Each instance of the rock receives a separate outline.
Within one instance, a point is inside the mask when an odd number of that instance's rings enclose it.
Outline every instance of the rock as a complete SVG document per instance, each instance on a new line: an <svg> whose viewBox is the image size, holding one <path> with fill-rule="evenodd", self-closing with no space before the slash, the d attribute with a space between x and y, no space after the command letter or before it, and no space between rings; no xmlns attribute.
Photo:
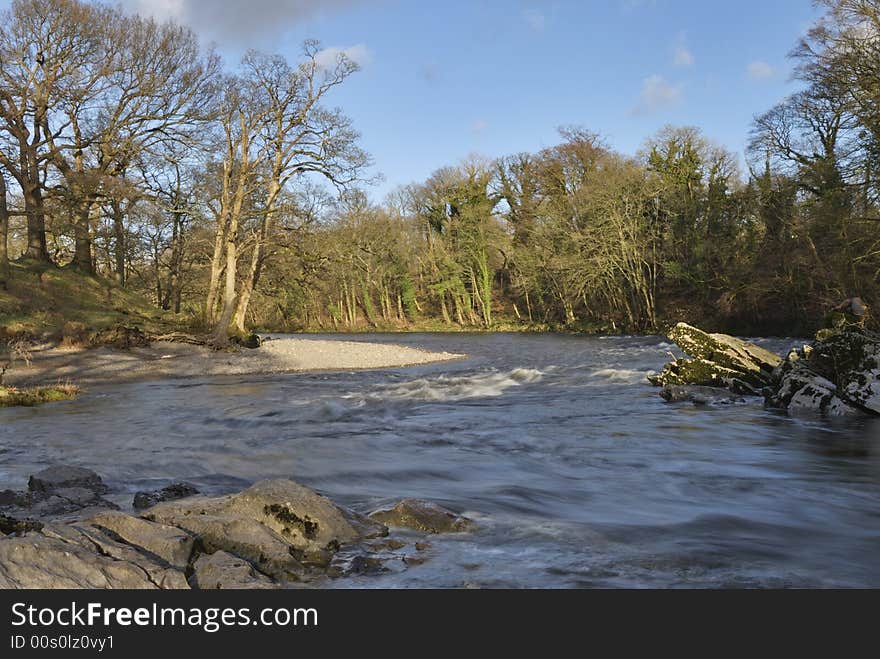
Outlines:
<svg viewBox="0 0 880 659"><path fill-rule="evenodd" d="M341 546L364 539L387 529L371 521L369 525L352 523L356 516L338 507L328 499L297 483L287 480L270 480L260 482L238 494L217 498L195 497L179 501L161 503L142 514L145 518L184 529L197 536L209 552L221 550L247 560L263 572L278 580L297 580L307 577L310 568L327 566Z"/></svg>
<svg viewBox="0 0 880 659"><path fill-rule="evenodd" d="M249 334L241 337L233 337L232 341L243 348L252 349L257 349L262 345L263 339L256 333L253 332Z"/></svg>
<svg viewBox="0 0 880 659"><path fill-rule="evenodd" d="M94 346L106 346L121 350L127 350L136 347L150 347L150 342L148 338L141 329L118 324L112 327L93 333L90 337L90 343Z"/></svg>
<svg viewBox="0 0 880 659"><path fill-rule="evenodd" d="M53 523L45 525L41 532L43 536L54 538L96 553L102 557L110 558L121 563L126 563L141 569L155 587L165 589L189 589L184 572L169 565L152 554L134 545L124 542L121 538L98 527L82 524L66 524Z"/></svg>
<svg viewBox="0 0 880 659"><path fill-rule="evenodd" d="M404 527L435 534L442 533L474 531L476 527L472 520L461 516L432 502L413 499L403 499L393 509L377 511L371 514L371 518L389 526Z"/></svg>
<svg viewBox="0 0 880 659"><path fill-rule="evenodd" d="M854 297L846 300L829 312L825 318L825 330L821 331L819 336L823 337L829 335L828 329L834 331L865 328L869 313L868 307L860 297Z"/></svg>
<svg viewBox="0 0 880 659"><path fill-rule="evenodd" d="M751 391L756 394L756 389L766 384L765 380L752 374L747 374L724 367L704 359L690 359L684 358L675 360L665 365L662 373L648 376L648 380L656 386L677 385L689 385L722 388L736 385L747 392Z"/></svg>
<svg viewBox="0 0 880 659"><path fill-rule="evenodd" d="M30 505L30 499L28 493L20 492L9 489L0 491L0 507L24 507Z"/></svg>
<svg viewBox="0 0 880 659"><path fill-rule="evenodd" d="M113 510L89 508L79 509L68 517L25 519L5 514L0 516L0 587L17 588L266 588L340 574L369 573L385 570L380 553L404 547L401 541L366 542L389 534L384 524L339 507L312 490L289 480L262 481L240 493L216 498L197 496L159 503L137 517ZM2 491L0 499L7 507L31 511L66 511L68 507L103 501L90 487L101 491L103 484L93 472L56 467L31 477L31 492ZM403 502L397 508L408 525L433 532L470 529L470 521L426 502Z"/></svg>
<svg viewBox="0 0 880 659"><path fill-rule="evenodd" d="M112 511L93 516L82 524L97 528L115 538L146 552L173 567L183 570L188 566L194 547L194 537L178 528L150 522L119 512Z"/></svg>
<svg viewBox="0 0 880 659"><path fill-rule="evenodd" d="M28 534L22 537L7 538L0 541L0 588L12 589L31 588L64 589L77 588L154 589L159 587L141 567L126 561L121 561L56 537L50 537L40 534Z"/></svg>
<svg viewBox="0 0 880 659"><path fill-rule="evenodd" d="M0 533L7 535L19 534L26 533L30 531L38 531L43 528L43 524L39 521L28 519L18 519L5 515L0 514Z"/></svg>
<svg viewBox="0 0 880 659"><path fill-rule="evenodd" d="M100 497L108 488L96 473L84 468L64 466L54 466L46 469L30 477L28 485L29 492L17 492L9 490L0 491L0 511L15 517L24 516L44 520L111 509L119 509L116 504Z"/></svg>
<svg viewBox="0 0 880 659"><path fill-rule="evenodd" d="M162 502L177 500L196 495L200 493L195 487L187 483L179 482L181 483L175 483L158 490L148 492L142 491L135 494L133 502L133 507L137 510L142 510L150 507Z"/></svg>
<svg viewBox="0 0 880 659"><path fill-rule="evenodd" d="M767 406L789 410L793 413L810 413L828 416L850 416L865 413L880 416L880 337L865 330L849 328L839 331L828 330L820 332L813 343L791 351L784 362L775 372L773 385L766 392Z"/></svg>
<svg viewBox="0 0 880 659"><path fill-rule="evenodd" d="M53 493L60 489L77 488L85 489L97 494L103 494L109 491L99 475L92 471L81 467L63 466L54 466L43 470L29 478L28 489L32 492L38 492Z"/></svg>
<svg viewBox="0 0 880 659"><path fill-rule="evenodd" d="M709 405L728 404L744 402L746 400L740 395L720 387L669 385L664 387L660 394L667 402L691 402L696 405Z"/></svg>
<svg viewBox="0 0 880 659"><path fill-rule="evenodd" d="M739 395L761 395L761 390L772 381L773 371L782 361L781 357L758 346L726 334L710 334L684 323L678 323L667 336L692 358L675 359L666 365L661 373L649 376L648 380L657 387L693 385L703 387L727 388Z"/></svg>
<svg viewBox="0 0 880 659"><path fill-rule="evenodd" d="M766 377L783 361L778 355L756 345L725 334L709 334L684 323L678 323L669 333L669 338L677 344L684 352L693 357L705 360L726 368L743 373L754 373Z"/></svg>
<svg viewBox="0 0 880 659"><path fill-rule="evenodd" d="M208 555L202 555L193 564L194 571L192 578L194 586L200 589L267 589L276 587L273 581L259 572L248 562L221 550Z"/></svg>

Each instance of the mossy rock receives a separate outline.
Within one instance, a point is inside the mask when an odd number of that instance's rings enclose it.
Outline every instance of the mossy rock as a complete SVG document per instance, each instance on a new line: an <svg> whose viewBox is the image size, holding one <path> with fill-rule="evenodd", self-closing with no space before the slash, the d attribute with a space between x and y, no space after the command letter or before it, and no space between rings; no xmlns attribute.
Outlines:
<svg viewBox="0 0 880 659"><path fill-rule="evenodd" d="M681 385L694 385L712 387L728 387L735 381L747 384L751 387L760 388L765 382L765 378L755 373L744 373L740 371L728 368L707 360L699 359L679 359L667 364L661 373L647 377L654 386Z"/></svg>

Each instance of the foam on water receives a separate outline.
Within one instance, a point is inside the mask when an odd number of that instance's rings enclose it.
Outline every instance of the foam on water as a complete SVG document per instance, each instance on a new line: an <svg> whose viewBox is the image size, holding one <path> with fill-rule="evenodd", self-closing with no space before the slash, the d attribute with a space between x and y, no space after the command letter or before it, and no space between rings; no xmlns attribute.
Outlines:
<svg viewBox="0 0 880 659"><path fill-rule="evenodd" d="M595 370L590 373L590 378L599 378L611 381L616 383L633 384L645 383L647 376L652 374L656 371L646 370L648 371L626 369L606 368Z"/></svg>
<svg viewBox="0 0 880 659"><path fill-rule="evenodd" d="M510 388L540 381L544 374L541 370L525 368L516 368L505 372L489 372L460 376L441 375L436 377L416 379L392 386L378 387L371 393L368 399L380 401L393 400L446 401L456 401L474 398L501 396Z"/></svg>

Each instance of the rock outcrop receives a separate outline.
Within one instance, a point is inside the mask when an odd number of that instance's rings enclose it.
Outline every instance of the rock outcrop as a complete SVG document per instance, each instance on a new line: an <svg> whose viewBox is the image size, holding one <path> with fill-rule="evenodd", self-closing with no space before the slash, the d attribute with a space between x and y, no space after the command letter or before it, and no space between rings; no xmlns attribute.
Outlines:
<svg viewBox="0 0 880 659"><path fill-rule="evenodd" d="M815 341L790 352L784 362L776 371L774 385L766 393L767 404L772 407L785 409L792 413L817 413L827 416L880 415L880 336L851 326L839 331L821 331Z"/></svg>
<svg viewBox="0 0 880 659"><path fill-rule="evenodd" d="M99 475L90 470L78 467L62 466L53 466L31 476L28 482L28 492L8 490L0 491L0 515L9 520L8 525L15 521L22 524L38 523L42 520L55 520L66 515L76 515L85 510L93 512L118 508L117 504L102 498L109 490Z"/></svg>
<svg viewBox="0 0 880 659"><path fill-rule="evenodd" d="M774 369L782 363L781 357L759 346L725 334L710 334L684 323L678 323L667 336L680 347L690 358L675 359L666 365L661 373L648 377L655 386L678 385L692 385L727 388L739 394L750 395L759 395L762 388L772 383Z"/></svg>
<svg viewBox="0 0 880 659"><path fill-rule="evenodd" d="M880 415L880 336L855 323L848 321L820 331L813 342L790 351L785 359L753 344L722 334L709 334L680 322L668 335L691 358L675 359L666 365L661 373L648 377L652 383L663 388L660 395L669 402L689 401L699 405L735 402L741 395L762 395L768 407L783 409L793 414L817 414L825 416Z"/></svg>
<svg viewBox="0 0 880 659"><path fill-rule="evenodd" d="M290 480L264 480L241 492L219 497L193 496L160 502L136 516L115 509L112 503L100 498L108 489L98 475L84 468L54 467L32 476L28 492L1 492L0 495L0 588L277 588L293 582L312 583L322 579L386 571L392 563L400 570L425 561L411 552L406 539L388 538L389 530L381 520L429 533L473 530L472 522L430 502L404 500L393 509L368 517L340 507L322 495ZM68 501L67 506L46 507L46 501ZM166 494L178 496L185 490L173 485ZM79 508L71 502L74 491L81 495ZM425 544L416 542L415 551L425 550Z"/></svg>

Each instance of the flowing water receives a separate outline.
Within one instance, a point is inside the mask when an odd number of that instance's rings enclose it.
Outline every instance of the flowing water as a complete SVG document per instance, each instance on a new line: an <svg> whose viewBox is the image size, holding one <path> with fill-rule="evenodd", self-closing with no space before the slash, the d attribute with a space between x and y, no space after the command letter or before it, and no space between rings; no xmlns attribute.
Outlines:
<svg viewBox="0 0 880 659"><path fill-rule="evenodd" d="M37 408L0 410L0 487L24 488L27 475L51 463L81 464L100 472L110 484L129 493L183 479L210 493L230 492L267 477L292 477L363 513L407 497L429 499L475 518L481 531L433 538L427 563L378 575L360 575L328 584L343 587L880 587L880 419L839 422L794 418L764 409L759 401L707 409L663 403L644 376L661 368L672 346L656 337L589 338L547 335L416 334L343 337L467 353L467 360L402 369L180 380L98 386L76 401ZM775 340L762 343L780 353L794 342Z"/></svg>

